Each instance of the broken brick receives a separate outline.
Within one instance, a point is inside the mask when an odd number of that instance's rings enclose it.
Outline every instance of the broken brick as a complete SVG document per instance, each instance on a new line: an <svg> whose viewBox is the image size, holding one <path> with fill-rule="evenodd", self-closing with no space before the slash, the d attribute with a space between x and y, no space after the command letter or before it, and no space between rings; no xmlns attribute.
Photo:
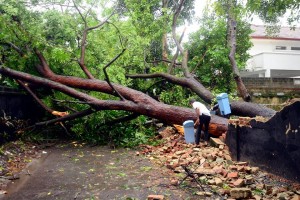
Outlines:
<svg viewBox="0 0 300 200"><path fill-rule="evenodd" d="M149 200L164 200L164 195L150 195L146 198Z"/></svg>
<svg viewBox="0 0 300 200"><path fill-rule="evenodd" d="M242 179L237 179L234 183L233 181L233 185L237 187L240 187L244 185L244 180Z"/></svg>
<svg viewBox="0 0 300 200"><path fill-rule="evenodd" d="M250 189L248 188L234 188L230 190L230 194L231 198L238 199L246 199L251 197L252 195L252 193Z"/></svg>
<svg viewBox="0 0 300 200"><path fill-rule="evenodd" d="M227 174L227 177L230 178L237 178L238 176L238 172L231 172Z"/></svg>

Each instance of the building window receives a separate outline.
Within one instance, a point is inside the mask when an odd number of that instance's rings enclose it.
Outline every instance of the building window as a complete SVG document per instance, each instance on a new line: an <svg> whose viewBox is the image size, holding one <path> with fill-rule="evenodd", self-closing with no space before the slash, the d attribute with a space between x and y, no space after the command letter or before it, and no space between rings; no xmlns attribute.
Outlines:
<svg viewBox="0 0 300 200"><path fill-rule="evenodd" d="M276 46L276 50L286 50L287 49L286 46Z"/></svg>
<svg viewBox="0 0 300 200"><path fill-rule="evenodd" d="M300 48L300 47L291 47L291 50L298 50L299 52Z"/></svg>
<svg viewBox="0 0 300 200"><path fill-rule="evenodd" d="M294 79L294 85L300 85L300 79Z"/></svg>

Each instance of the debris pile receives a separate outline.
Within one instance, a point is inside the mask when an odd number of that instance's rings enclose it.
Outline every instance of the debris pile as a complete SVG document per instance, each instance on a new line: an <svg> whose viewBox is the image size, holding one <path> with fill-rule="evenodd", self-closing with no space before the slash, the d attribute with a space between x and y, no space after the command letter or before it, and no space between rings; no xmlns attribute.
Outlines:
<svg viewBox="0 0 300 200"><path fill-rule="evenodd" d="M227 147L221 139L217 138L211 138L209 145L202 144L198 145L190 144L185 144L184 137L180 134L173 134L170 136L163 138L164 142L160 145L155 147L144 144L142 150L136 155L144 154L152 161L157 164L170 170L173 175L170 181L170 185L174 186L178 186L191 190L193 194L197 194L203 198L222 199L226 198L237 199L291 199L296 200L300 199L300 188L298 184L289 182L282 179L274 179L272 175L265 172L254 166L250 166L248 162L235 162L231 157ZM162 135L169 135L165 133Z"/></svg>
<svg viewBox="0 0 300 200"><path fill-rule="evenodd" d="M243 127L241 126L251 127L250 122L252 120L258 121L260 122L264 122L268 121L268 118L263 117L259 116L257 116L252 118L248 117L239 117L235 119L229 119L228 123L234 125L234 126L238 126Z"/></svg>

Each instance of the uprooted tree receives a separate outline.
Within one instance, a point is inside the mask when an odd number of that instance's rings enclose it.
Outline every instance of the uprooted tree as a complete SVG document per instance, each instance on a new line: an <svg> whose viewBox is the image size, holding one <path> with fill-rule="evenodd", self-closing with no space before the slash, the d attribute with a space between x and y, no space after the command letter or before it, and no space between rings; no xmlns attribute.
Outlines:
<svg viewBox="0 0 300 200"><path fill-rule="evenodd" d="M142 92L138 90L136 79L126 79L124 75L131 78L158 78L187 89L198 95L207 105L212 103L214 96L197 78L188 65L188 52L181 46L181 38L177 37L176 32L177 24L180 19L180 14L184 7L185 3L193 3L193 1L180 0L173 3L171 8L164 8L161 16L153 10L161 1L153 1L143 4L133 1L126 1L122 3L139 6L140 15L136 16L136 21L128 15L120 15L121 10L106 9L101 12L108 17L100 19L99 9L109 5L99 5L96 0L91 4L73 0L54 3L48 1L30 2L13 0L0 6L0 23L1 29L0 40L1 62L0 74L15 80L32 95L34 99L49 112L57 117L34 125L38 126L49 125L59 122L63 122L90 115L105 110L115 110L126 111L135 115L143 115L172 124L182 124L186 119L196 119L195 112L191 108L169 105L157 100L146 94L146 90ZM145 47L156 41L162 41L168 29L159 32L163 25L168 24L170 20L172 38L178 50L171 59L167 59L165 49L161 60L147 60L147 51ZM268 117L273 115L275 111L254 103L239 101L231 101L231 107L233 115L248 116L252 117L257 115ZM68 107L69 112L59 112L48 107L38 93L40 88L47 88L57 92L54 96L56 101L60 101L80 105L81 110ZM211 125L217 135L227 130L227 119L213 115ZM141 30L135 28L134 23L145 22L140 18L144 15L152 25ZM140 74L137 72L143 72L150 62L154 66L149 73ZM128 13L134 14L127 5ZM168 14L169 18L164 18Z"/></svg>

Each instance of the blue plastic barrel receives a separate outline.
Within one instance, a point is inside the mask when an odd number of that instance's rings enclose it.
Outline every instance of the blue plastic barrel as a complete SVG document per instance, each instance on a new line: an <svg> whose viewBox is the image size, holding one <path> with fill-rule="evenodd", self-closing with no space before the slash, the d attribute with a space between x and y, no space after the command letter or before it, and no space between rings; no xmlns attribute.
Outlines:
<svg viewBox="0 0 300 200"><path fill-rule="evenodd" d="M184 130L184 134L185 142L188 143L195 143L194 125L194 122L192 120L188 120L183 123Z"/></svg>
<svg viewBox="0 0 300 200"><path fill-rule="evenodd" d="M222 115L226 115L231 113L231 110L229 101L228 94L224 93L220 93L222 94L217 95L216 99L217 99L219 106L220 112Z"/></svg>

